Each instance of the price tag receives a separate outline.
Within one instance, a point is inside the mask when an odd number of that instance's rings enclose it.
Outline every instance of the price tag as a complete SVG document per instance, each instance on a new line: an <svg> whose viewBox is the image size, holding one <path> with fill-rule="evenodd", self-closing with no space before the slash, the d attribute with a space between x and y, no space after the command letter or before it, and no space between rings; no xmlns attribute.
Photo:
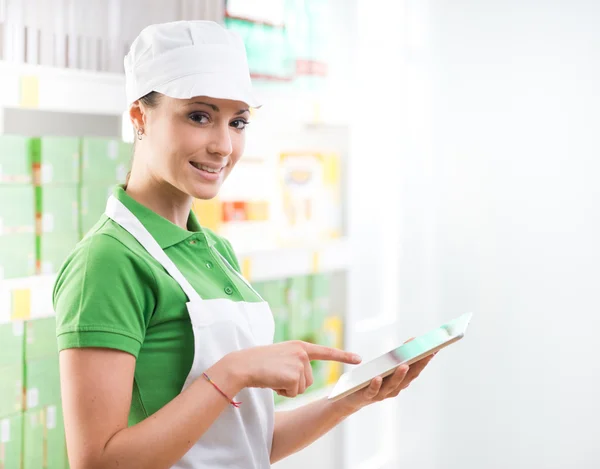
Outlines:
<svg viewBox="0 0 600 469"><path fill-rule="evenodd" d="M10 421L9 419L5 419L1 421L0 426L0 443L8 443L10 440Z"/></svg>
<svg viewBox="0 0 600 469"><path fill-rule="evenodd" d="M39 80L37 76L22 76L20 80L20 106L27 108L37 108L39 105Z"/></svg>
<svg viewBox="0 0 600 469"><path fill-rule="evenodd" d="M56 428L57 417L57 410L56 406L49 406L46 410L46 428L50 430Z"/></svg>
<svg viewBox="0 0 600 469"><path fill-rule="evenodd" d="M38 406L39 402L39 392L37 388L31 388L33 389L28 389L26 395L27 407L30 409Z"/></svg>

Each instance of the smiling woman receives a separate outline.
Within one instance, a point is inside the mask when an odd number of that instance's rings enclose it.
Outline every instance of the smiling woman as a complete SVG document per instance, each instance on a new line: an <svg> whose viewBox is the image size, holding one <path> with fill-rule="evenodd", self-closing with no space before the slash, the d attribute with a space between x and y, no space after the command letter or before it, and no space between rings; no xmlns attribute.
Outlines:
<svg viewBox="0 0 600 469"><path fill-rule="evenodd" d="M242 276L230 242L201 226L191 210L193 198L212 199L242 156L250 109L258 106L251 85L242 38L213 22L181 22L148 26L133 43L125 64L129 116L138 136L132 169L127 185L116 187L102 218L75 249L59 273L54 293L66 434L71 469L117 468L174 469L265 468L313 442L349 415L367 404L395 395L416 377L426 362L408 370L401 369L384 383L375 379L366 390L333 403L323 400L292 412L274 414L273 391L290 398L303 393L313 382L311 360L330 360L357 365L361 360L349 352L296 341L273 344L274 321L269 306Z"/></svg>

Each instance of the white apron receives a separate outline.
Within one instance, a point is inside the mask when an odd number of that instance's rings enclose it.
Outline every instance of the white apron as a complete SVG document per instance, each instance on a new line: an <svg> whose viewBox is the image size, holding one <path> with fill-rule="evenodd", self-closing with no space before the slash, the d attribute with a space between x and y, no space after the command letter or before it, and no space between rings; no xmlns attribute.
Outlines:
<svg viewBox="0 0 600 469"><path fill-rule="evenodd" d="M111 196L107 202L106 215L128 231L165 269L178 283L188 298L187 307L194 333L194 358L192 367L184 385L183 390L198 378L202 379L202 373L230 352L255 346L272 344L274 332L273 316L267 302L236 302L226 299L202 299L138 219L115 197ZM240 408L228 407L198 441L172 469L260 469L269 468L273 434L274 416L273 392L269 389L245 388L232 399L243 402ZM209 247L231 272L243 279L213 247Z"/></svg>

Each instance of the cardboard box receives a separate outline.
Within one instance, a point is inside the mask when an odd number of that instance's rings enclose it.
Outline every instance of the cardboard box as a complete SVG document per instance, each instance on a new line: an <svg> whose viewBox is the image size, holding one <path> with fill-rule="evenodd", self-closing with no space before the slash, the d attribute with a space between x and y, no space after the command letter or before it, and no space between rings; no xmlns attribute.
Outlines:
<svg viewBox="0 0 600 469"><path fill-rule="evenodd" d="M288 340L290 336L289 325L289 308L287 302L287 280L277 280L257 284L255 288L267 303L268 302L274 317L275 327L274 342L276 343Z"/></svg>
<svg viewBox="0 0 600 469"><path fill-rule="evenodd" d="M34 188L30 185L16 185L0 185L0 218L0 236L11 234L22 234L35 232L35 207Z"/></svg>
<svg viewBox="0 0 600 469"><path fill-rule="evenodd" d="M31 184L33 181L33 175L29 152L30 146L30 139L22 136L2 135L0 138L0 184Z"/></svg>
<svg viewBox="0 0 600 469"><path fill-rule="evenodd" d="M310 328L314 331L322 332L325 320L329 314L330 310L331 278L330 274L316 274L309 277L309 291L311 306Z"/></svg>
<svg viewBox="0 0 600 469"><path fill-rule="evenodd" d="M88 184L80 186L80 228L82 237L97 223L105 211L108 198L113 194L115 183L96 183L94 184Z"/></svg>
<svg viewBox="0 0 600 469"><path fill-rule="evenodd" d="M0 367L0 417L5 417L23 410L23 361L11 364Z"/></svg>
<svg viewBox="0 0 600 469"><path fill-rule="evenodd" d="M44 440L45 469L67 469L68 463L64 425L61 404L46 406L44 415L45 441Z"/></svg>
<svg viewBox="0 0 600 469"><path fill-rule="evenodd" d="M0 235L0 280L26 277L34 275L36 271L36 237L34 233L25 233L21 234Z"/></svg>
<svg viewBox="0 0 600 469"><path fill-rule="evenodd" d="M61 267L76 246L80 239L79 231L74 232L64 232L44 233L37 238L37 248L38 272L42 274L53 274L59 271Z"/></svg>
<svg viewBox="0 0 600 469"><path fill-rule="evenodd" d="M26 410L32 410L55 404L61 401L60 387L59 366L58 356L25 362L25 406Z"/></svg>
<svg viewBox="0 0 600 469"><path fill-rule="evenodd" d="M82 140L81 163L81 178L80 183L85 184L94 183L123 184L130 168L133 153L133 149L132 145L119 140L98 138L85 138Z"/></svg>
<svg viewBox="0 0 600 469"><path fill-rule="evenodd" d="M35 187L36 203L35 205L37 222L37 234L59 232L79 232L79 189L77 184L69 184L67 185L46 185Z"/></svg>
<svg viewBox="0 0 600 469"><path fill-rule="evenodd" d="M7 324L0 324L0 342L1 346L0 359L0 367L7 365L12 365L24 362L23 361L24 345L24 333L25 325L23 321L15 321Z"/></svg>
<svg viewBox="0 0 600 469"><path fill-rule="evenodd" d="M23 443L24 462L23 469L68 469L68 464L62 412L60 404L53 404L46 407L25 412L23 416L24 420Z"/></svg>
<svg viewBox="0 0 600 469"><path fill-rule="evenodd" d="M30 320L25 323L24 346L25 351L24 355L26 363L40 359L55 357L58 355L58 349L56 335L56 321L55 317L45 318Z"/></svg>
<svg viewBox="0 0 600 469"><path fill-rule="evenodd" d="M0 419L0 469L20 469L22 466L23 416L21 412L19 412L10 416Z"/></svg>
<svg viewBox="0 0 600 469"><path fill-rule="evenodd" d="M0 235L0 280L26 277L34 275L36 271L35 255L36 239L34 232L21 234Z"/></svg>
<svg viewBox="0 0 600 469"><path fill-rule="evenodd" d="M80 162L80 141L78 138L66 137L44 137L31 139L31 160L34 170L34 180L36 185L59 184L77 184L79 180Z"/></svg>
<svg viewBox="0 0 600 469"><path fill-rule="evenodd" d="M311 328L311 303L309 295L310 292L309 287L308 277L303 276L291 278L288 283L287 296L287 303L289 310L289 331L290 339L295 340L302 340L307 342L316 343L317 339L315 332Z"/></svg>
<svg viewBox="0 0 600 469"><path fill-rule="evenodd" d="M39 469L44 468L44 415L45 411L42 407L37 409L28 411L23 414L23 469Z"/></svg>

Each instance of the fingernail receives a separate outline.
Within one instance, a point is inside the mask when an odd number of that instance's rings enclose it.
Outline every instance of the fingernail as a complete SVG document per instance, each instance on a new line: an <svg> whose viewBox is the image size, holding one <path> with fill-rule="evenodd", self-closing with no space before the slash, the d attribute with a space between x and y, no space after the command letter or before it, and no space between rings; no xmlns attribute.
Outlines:
<svg viewBox="0 0 600 469"><path fill-rule="evenodd" d="M362 360L361 356L357 354L353 354L352 356L352 360L357 363L362 361Z"/></svg>

